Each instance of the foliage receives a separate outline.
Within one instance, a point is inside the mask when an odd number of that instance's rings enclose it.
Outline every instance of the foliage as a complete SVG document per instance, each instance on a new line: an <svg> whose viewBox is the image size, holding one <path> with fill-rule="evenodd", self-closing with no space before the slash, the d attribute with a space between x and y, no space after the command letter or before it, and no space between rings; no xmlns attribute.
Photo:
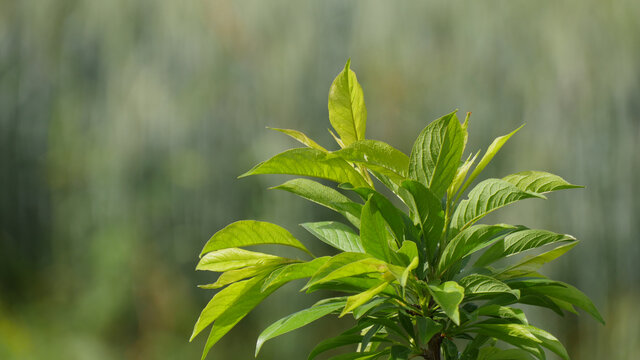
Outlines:
<svg viewBox="0 0 640 360"><path fill-rule="evenodd" d="M316 238L340 251L336 256L314 257L305 246L286 230L274 224L251 220L235 222L214 234L204 247L197 269L222 273L216 282L202 287L220 290L203 310L194 328L192 339L211 324L211 331L203 353L203 360L212 346L267 296L286 283L296 279L309 278L303 291L330 290L345 296L328 298L273 323L258 338L256 356L265 342L330 314L351 315L356 321L352 329L320 343L310 354L309 360L334 347L352 346L351 352L330 359L407 359L419 357L426 359L545 359L545 348L565 359L569 357L564 347L553 335L529 324L524 312L516 305L525 304L547 308L562 316L564 311L576 312L574 306L583 309L599 321L603 321L595 306L581 291L567 284L549 279L537 271L541 266L573 248L578 242L573 236L506 224L476 224L484 216L509 204L529 198L545 198L545 193L578 187L555 175L538 171L527 171L479 182L465 195L467 189L516 130L495 140L470 173L480 152L462 159L467 140L468 114L462 125L455 111L428 124L419 135L409 156L381 141L365 139L366 113L362 89L348 63L334 81L329 91L329 117L336 134L332 133L341 150L329 151L299 131L276 128L307 146L283 152L256 166L242 176L261 174L286 174L324 179L338 183L338 189L304 178L294 179L274 188L290 192L340 213L348 223L328 221L301 224ZM311 256L311 260L292 259L241 249L246 246L272 244L294 247ZM510 265L501 260L551 246L549 251L527 256ZM373 178L389 189L396 199L389 199L377 191ZM513 346L506 349L495 346L498 341Z"/></svg>

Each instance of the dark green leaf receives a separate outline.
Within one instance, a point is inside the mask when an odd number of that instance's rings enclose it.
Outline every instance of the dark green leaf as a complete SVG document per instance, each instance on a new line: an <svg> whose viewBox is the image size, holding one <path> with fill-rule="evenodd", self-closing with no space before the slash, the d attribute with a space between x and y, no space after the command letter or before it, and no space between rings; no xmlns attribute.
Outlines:
<svg viewBox="0 0 640 360"><path fill-rule="evenodd" d="M497 272L496 277L503 279L508 279L529 276L537 271L543 265L561 256L573 248L579 241L575 241L568 244L559 246L556 248L547 252L531 257L527 257L518 263Z"/></svg>
<svg viewBox="0 0 640 360"><path fill-rule="evenodd" d="M444 225L444 213L440 201L432 192L419 182L410 180L402 183L403 188L407 189L410 193L413 201L410 203L410 207L416 215L424 236L425 242L425 246L428 252L428 256L432 261L432 256L434 255L439 241L442 236Z"/></svg>
<svg viewBox="0 0 640 360"><path fill-rule="evenodd" d="M341 308L345 305L346 301L344 298L336 298L316 304L311 307L287 316L277 321L268 327L259 335L256 346L255 354L256 358L262 346L266 341L278 336L302 327Z"/></svg>
<svg viewBox="0 0 640 360"><path fill-rule="evenodd" d="M433 336L439 335L443 328L442 324L435 321L430 318L418 317L416 320L417 327L419 336L419 340L423 346L427 345Z"/></svg>
<svg viewBox="0 0 640 360"><path fill-rule="evenodd" d="M460 285L464 287L465 291L465 296L486 294L493 293L505 293L513 295L517 299L520 295L520 291L512 289L506 284L492 277L478 274L472 274L463 278L459 281Z"/></svg>

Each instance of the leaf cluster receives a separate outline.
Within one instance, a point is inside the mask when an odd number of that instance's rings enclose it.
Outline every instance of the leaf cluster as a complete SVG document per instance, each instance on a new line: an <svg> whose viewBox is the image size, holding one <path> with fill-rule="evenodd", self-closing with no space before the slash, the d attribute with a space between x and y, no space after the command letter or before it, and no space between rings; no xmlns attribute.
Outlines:
<svg viewBox="0 0 640 360"><path fill-rule="evenodd" d="M519 225L477 223L486 215L510 204L527 199L545 199L545 193L578 187L556 175L539 171L526 171L473 183L515 131L494 140L479 160L480 151L464 157L469 115L461 123L455 111L428 124L418 136L408 156L385 142L365 138L367 114L362 89L348 62L329 90L329 118L334 131L330 131L341 149L329 151L298 130L276 129L306 145L279 154L259 164L242 176L261 174L286 174L300 176L273 188L289 192L333 210L344 217L345 222L325 221L301 224L310 234L339 251L333 256L316 257L288 231L274 224L251 220L238 221L215 233L204 247L197 269L221 273L216 282L200 287L219 290L203 310L195 326L192 337L212 325L202 358L206 357L210 348L266 297L285 284L296 279L308 279L302 291L330 290L343 296L328 298L277 321L263 331L257 341L256 356L266 341L331 314L354 317L354 325L350 330L321 342L308 354L310 360L331 349L346 347L346 352L331 359L500 359L545 359L545 348L565 359L569 357L563 345L551 334L530 324L518 305L523 304L546 308L560 315L580 308L602 322L599 312L586 296L571 285L550 279L540 273L539 268L573 248L578 242L573 236ZM287 258L243 249L248 246L265 244L282 245L296 248L308 256L307 260ZM387 187L398 201L385 197L375 187ZM324 179L337 183L336 188L308 178ZM499 341L509 346L496 346Z"/></svg>

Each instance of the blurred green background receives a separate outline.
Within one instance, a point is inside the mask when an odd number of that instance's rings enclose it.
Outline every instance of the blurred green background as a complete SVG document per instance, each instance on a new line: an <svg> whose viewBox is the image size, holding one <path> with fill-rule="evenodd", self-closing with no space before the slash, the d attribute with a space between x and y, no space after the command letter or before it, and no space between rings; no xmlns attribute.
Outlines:
<svg viewBox="0 0 640 360"><path fill-rule="evenodd" d="M301 129L323 145L335 147L328 132L327 97L329 85L349 57L363 87L369 115L368 138L384 140L408 153L416 134L430 121L457 108L472 112L468 150L485 149L492 139L526 123L485 172L492 177L530 169L552 171L587 189L553 194L547 202L530 200L498 213L491 221L513 222L575 235L583 243L544 273L575 284L594 299L608 323L603 327L587 316L559 318L549 311L536 311L531 323L548 328L565 342L574 359L636 359L640 351L640 193L640 2L633 0L439 2L331 1L162 1L0 0L0 317L0 359L199 359L206 335L187 343L194 321L213 292L195 288L216 275L193 272L200 249L214 232L237 219L255 218L283 224L318 254L331 252L296 225L302 222L332 219L334 215L286 193L265 190L287 177L235 178L255 164L297 143L264 126ZM211 359L251 359L256 337L269 323L316 300L314 296L297 295L295 286L286 287L259 307L212 350ZM346 320L324 320L265 345L260 359L303 359L314 344L345 326Z"/></svg>

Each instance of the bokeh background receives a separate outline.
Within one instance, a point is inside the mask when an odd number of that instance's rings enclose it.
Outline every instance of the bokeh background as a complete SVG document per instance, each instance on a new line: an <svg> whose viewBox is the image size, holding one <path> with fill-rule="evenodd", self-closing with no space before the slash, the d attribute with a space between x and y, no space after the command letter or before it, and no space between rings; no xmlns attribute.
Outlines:
<svg viewBox="0 0 640 360"><path fill-rule="evenodd" d="M574 359L636 359L640 351L640 193L640 2L633 0L439 2L433 1L164 1L0 0L0 359L199 359L206 335L187 343L194 321L212 294L195 286L212 280L215 275L194 272L199 250L214 232L237 219L255 218L283 224L317 253L330 253L296 224L331 219L334 215L290 194L266 190L287 177L235 178L261 160L297 144L264 126L301 129L325 146L336 148L328 132L327 95L330 83L349 57L364 89L368 113L368 138L384 140L408 153L417 133L430 121L457 108L472 113L468 150L485 149L492 139L526 123L485 172L492 177L530 169L552 171L587 189L551 194L549 201L526 201L496 215L492 220L537 226L575 235L583 243L544 273L573 283L593 298L608 323L603 327L587 316L559 318L549 311L534 312L531 323L550 328L567 346ZM288 286L265 302L212 350L211 359L251 359L257 334L273 321L314 302L314 296L297 295L296 286ZM325 320L266 344L260 359L303 359L314 344L345 326L350 320Z"/></svg>

